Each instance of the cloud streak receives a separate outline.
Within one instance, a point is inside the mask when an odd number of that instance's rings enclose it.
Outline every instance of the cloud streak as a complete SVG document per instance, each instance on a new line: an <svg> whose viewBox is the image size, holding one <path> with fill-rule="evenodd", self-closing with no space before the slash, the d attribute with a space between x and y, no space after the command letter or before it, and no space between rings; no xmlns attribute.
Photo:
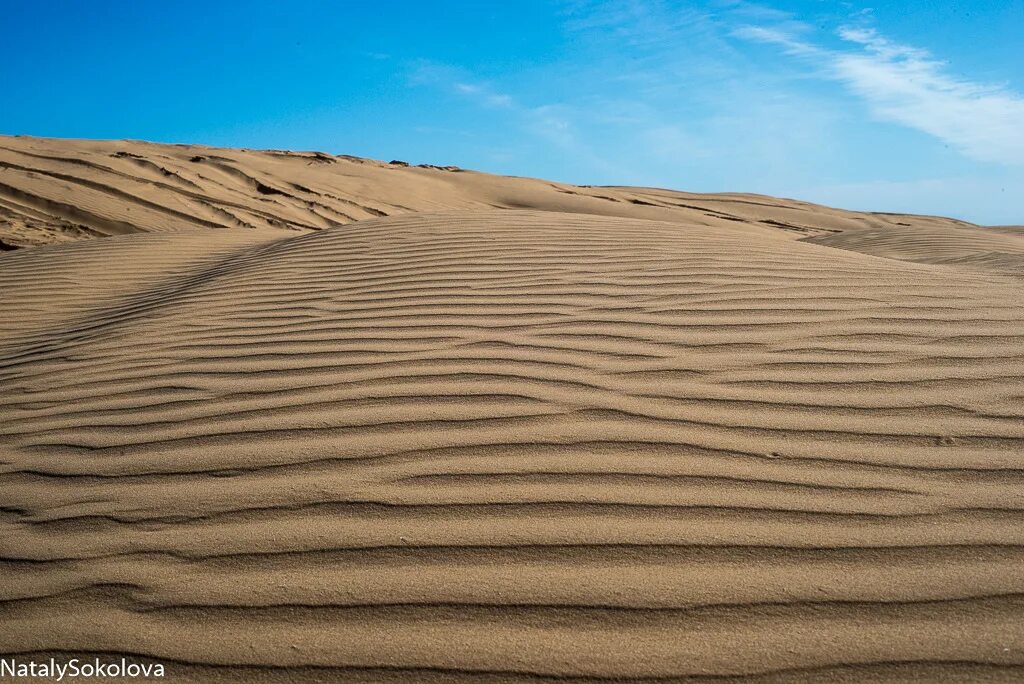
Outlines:
<svg viewBox="0 0 1024 684"><path fill-rule="evenodd" d="M505 108L509 108L514 106L514 101L509 95L492 91L491 89L481 84L461 82L457 82L452 86L457 93L471 97L479 104L486 107Z"/></svg>
<svg viewBox="0 0 1024 684"><path fill-rule="evenodd" d="M892 42L872 29L846 27L839 30L839 36L848 47L844 49L828 49L808 42L783 29L761 26L744 26L733 32L739 37L779 46L789 54L823 65L821 76L840 82L866 103L877 118L910 127L933 136L975 160L1024 167L1024 96L1004 87L977 83L950 75L945 64L923 49Z"/></svg>

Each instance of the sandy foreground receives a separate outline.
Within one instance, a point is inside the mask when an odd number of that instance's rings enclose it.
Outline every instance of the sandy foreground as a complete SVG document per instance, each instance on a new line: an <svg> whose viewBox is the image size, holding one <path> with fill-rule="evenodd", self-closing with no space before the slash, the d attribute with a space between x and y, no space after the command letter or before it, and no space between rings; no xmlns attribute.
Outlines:
<svg viewBox="0 0 1024 684"><path fill-rule="evenodd" d="M766 681L1020 681L1024 676L1024 231L929 217L859 213L755 195L698 195L657 189L589 187L309 153L0 137L0 638L0 655L21 658L118 657L167 664L169 681Z"/></svg>

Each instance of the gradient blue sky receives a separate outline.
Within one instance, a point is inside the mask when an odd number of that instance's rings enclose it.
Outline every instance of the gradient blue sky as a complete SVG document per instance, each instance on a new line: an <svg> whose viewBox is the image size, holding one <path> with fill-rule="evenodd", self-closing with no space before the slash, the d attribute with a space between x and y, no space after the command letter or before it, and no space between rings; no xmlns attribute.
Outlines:
<svg viewBox="0 0 1024 684"><path fill-rule="evenodd" d="M328 2L251 0L247 2L61 2L0 0L0 133L62 137L125 138L244 147L305 149L442 164L577 183L648 185L698 191L746 191L801 198L849 208L944 214L987 224L1024 222L1024 0L911 0L871 3L808 0L676 2L664 1Z"/></svg>

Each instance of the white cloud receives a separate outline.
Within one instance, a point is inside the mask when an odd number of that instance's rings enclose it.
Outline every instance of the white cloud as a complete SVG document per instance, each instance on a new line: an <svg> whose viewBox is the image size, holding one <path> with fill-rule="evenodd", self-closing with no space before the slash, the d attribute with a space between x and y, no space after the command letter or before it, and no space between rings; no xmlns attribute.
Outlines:
<svg viewBox="0 0 1024 684"><path fill-rule="evenodd" d="M459 82L452 85L456 92L473 98L477 103L487 107L506 108L512 107L514 103L512 97L506 94L495 92L486 86L480 84Z"/></svg>
<svg viewBox="0 0 1024 684"><path fill-rule="evenodd" d="M493 108L509 108L515 105L512 96L497 91L488 84L471 79L466 70L451 65L424 60L419 60L409 67L408 78L410 84L418 86L426 85L440 88L468 98L480 105Z"/></svg>
<svg viewBox="0 0 1024 684"><path fill-rule="evenodd" d="M618 168L598 155L592 146L583 142L578 135L576 122L581 114L573 107L558 102L533 105L525 104L522 98L517 98L496 89L488 82L476 78L469 70L456 66L424 60L420 60L413 65L409 73L409 83L419 86L426 85L458 95L478 108L500 110L523 131L531 137L547 146L556 148L575 160L586 164L591 168L610 172Z"/></svg>
<svg viewBox="0 0 1024 684"><path fill-rule="evenodd" d="M806 42L777 27L747 26L735 30L734 35L748 39L779 45L788 53L810 59L824 67L821 75L841 82L866 102L874 116L919 130L935 137L973 159L1010 165L1024 165L1024 96L1005 87L975 83L949 74L945 63L934 58L928 51L890 41L871 29L843 27L838 36L854 48L850 49L828 49Z"/></svg>
<svg viewBox="0 0 1024 684"><path fill-rule="evenodd" d="M589 183L630 183L708 191L742 190L801 197L844 206L951 214L985 222L1019 222L1021 203L1009 194L1024 171L1024 134L1015 124L1024 120L1024 98L1006 87L985 86L965 80L927 51L888 40L868 27L874 20L869 11L828 10L802 17L744 0L718 0L682 8L671 0L575 0L563 13L562 29L572 41L572 54L564 61L534 66L531 73L488 80L496 71L420 61L409 80L460 98L478 122L479 153L491 159L500 147L505 171ZM899 129L870 124L874 117L942 141L965 157L924 149L918 135L899 137ZM738 38L776 47L777 55L766 55ZM886 140L887 150L868 149L865 140ZM835 36L820 27L854 23ZM839 86L852 97L835 97ZM837 88L819 87L830 80Z"/></svg>

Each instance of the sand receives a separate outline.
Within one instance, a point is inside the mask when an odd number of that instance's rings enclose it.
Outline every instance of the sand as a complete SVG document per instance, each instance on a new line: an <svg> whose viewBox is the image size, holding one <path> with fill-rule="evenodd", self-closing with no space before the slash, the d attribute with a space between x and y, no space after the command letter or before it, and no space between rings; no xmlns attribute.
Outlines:
<svg viewBox="0 0 1024 684"><path fill-rule="evenodd" d="M951 219L851 212L755 195L699 195L652 189L586 187L325 155L112 142L1 138L0 149L0 282L0 654L22 658L120 656L165 663L171 680L276 681L1020 681L1024 666L1024 233L1016 228L987 229Z"/></svg>

